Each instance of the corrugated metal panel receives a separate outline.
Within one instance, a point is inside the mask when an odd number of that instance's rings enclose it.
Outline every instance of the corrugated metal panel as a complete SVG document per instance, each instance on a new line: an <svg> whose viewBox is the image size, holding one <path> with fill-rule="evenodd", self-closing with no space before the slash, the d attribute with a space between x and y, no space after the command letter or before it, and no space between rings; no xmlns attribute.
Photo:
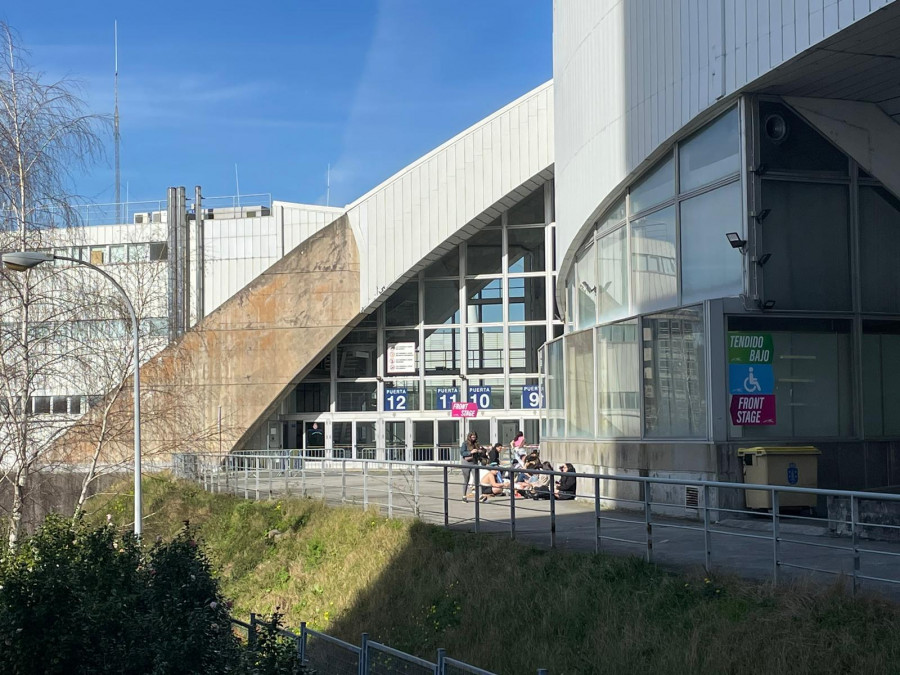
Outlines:
<svg viewBox="0 0 900 675"><path fill-rule="evenodd" d="M719 99L737 91L798 54L895 0L556 0L554 8L554 78L556 94L556 181L558 242L570 265L573 243L589 225L587 221L610 193L675 133ZM859 83L860 91L877 83Z"/></svg>
<svg viewBox="0 0 900 675"><path fill-rule="evenodd" d="M361 309L368 309L374 305L437 248L469 226L486 210L533 177L549 169L553 159L553 90L548 82L457 136L378 186L348 207L348 216L360 247L361 259Z"/></svg>

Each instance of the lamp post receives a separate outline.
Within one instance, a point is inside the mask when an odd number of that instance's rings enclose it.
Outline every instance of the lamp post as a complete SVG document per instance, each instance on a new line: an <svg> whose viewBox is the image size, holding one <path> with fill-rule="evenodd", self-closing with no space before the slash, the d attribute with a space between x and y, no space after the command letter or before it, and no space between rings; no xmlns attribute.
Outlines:
<svg viewBox="0 0 900 675"><path fill-rule="evenodd" d="M85 261L74 258L32 251L2 253L2 263L9 269L15 271L25 271L45 262L60 260L71 262L91 268L105 277L117 289L125 303L132 323L133 333L134 440L134 535L139 538L142 533L141 451L140 415L139 338L139 327L134 307L121 285L110 275L99 267Z"/></svg>

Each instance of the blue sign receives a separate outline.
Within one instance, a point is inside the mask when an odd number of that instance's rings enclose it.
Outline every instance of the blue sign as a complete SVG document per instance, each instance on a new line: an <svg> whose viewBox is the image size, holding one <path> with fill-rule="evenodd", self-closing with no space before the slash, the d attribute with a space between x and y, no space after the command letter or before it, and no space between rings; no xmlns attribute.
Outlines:
<svg viewBox="0 0 900 675"><path fill-rule="evenodd" d="M450 410L453 403L459 402L459 387L438 387L436 390L436 395L437 409L442 410Z"/></svg>
<svg viewBox="0 0 900 675"><path fill-rule="evenodd" d="M729 385L731 394L756 394L761 395L774 394L774 379L773 366L769 364L729 364Z"/></svg>
<svg viewBox="0 0 900 675"><path fill-rule="evenodd" d="M544 407L543 396L540 385L522 385L522 409L539 409Z"/></svg>
<svg viewBox="0 0 900 675"><path fill-rule="evenodd" d="M491 386L468 386L468 400L477 405L479 409L487 409L491 408Z"/></svg>
<svg viewBox="0 0 900 675"><path fill-rule="evenodd" d="M799 480L799 470L795 463L791 462L787 470L787 479L789 485L796 485Z"/></svg>
<svg viewBox="0 0 900 675"><path fill-rule="evenodd" d="M384 393L384 411L403 411L408 410L408 388L392 387L394 388L385 388Z"/></svg>

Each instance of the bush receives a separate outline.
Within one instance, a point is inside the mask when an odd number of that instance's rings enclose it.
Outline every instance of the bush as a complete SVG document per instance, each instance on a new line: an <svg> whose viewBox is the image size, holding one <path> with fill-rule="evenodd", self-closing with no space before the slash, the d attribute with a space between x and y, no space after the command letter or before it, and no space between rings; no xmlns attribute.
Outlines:
<svg viewBox="0 0 900 675"><path fill-rule="evenodd" d="M50 516L32 538L0 560L0 673L300 673L294 651L272 635L258 639L252 647L245 647L232 632L228 607L210 565L191 528L186 526L170 543L159 542L145 551L131 534L118 536L112 524L93 529L82 522Z"/></svg>

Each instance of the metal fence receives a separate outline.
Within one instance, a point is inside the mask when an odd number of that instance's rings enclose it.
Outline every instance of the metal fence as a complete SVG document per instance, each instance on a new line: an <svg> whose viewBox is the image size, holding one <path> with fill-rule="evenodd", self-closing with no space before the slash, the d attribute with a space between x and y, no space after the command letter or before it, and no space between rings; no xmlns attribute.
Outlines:
<svg viewBox="0 0 900 675"><path fill-rule="evenodd" d="M684 567L701 566L707 571L723 569L751 577L769 578L777 584L784 576L815 575L843 576L850 580L854 593L863 583L881 590L900 591L900 570L895 563L900 553L900 525L892 514L900 512L900 495L865 492L577 472L576 500L523 500L507 488L502 496L463 500L470 488L462 483L463 469L470 469L476 487L487 468L448 463L395 461L385 449L375 449L377 459L345 458L328 449L319 457L279 451L225 455L183 454L175 457L176 475L197 481L207 489L260 500L293 496L317 498L333 504L351 504L382 509L389 517L412 516L444 526L505 535L546 546L643 555L645 559ZM781 505L796 500L798 495L811 495L827 508L827 518L802 512L782 512ZM745 489L761 490L768 495L772 508L763 512L728 505L742 502ZM547 474L554 480L566 474L560 471L514 470L518 478ZM508 476L509 466L500 468Z"/></svg>
<svg viewBox="0 0 900 675"><path fill-rule="evenodd" d="M493 673L448 657L444 649L438 649L436 662L426 660L369 639L366 633L362 633L360 647L329 635L309 628L301 622L300 632L296 633L283 629L276 630L279 636L295 642L298 656L301 662L319 675L348 675L354 673L361 675L455 675L459 673L478 675L493 675ZM232 618L232 623L242 631L248 643L253 644L257 638L259 629L271 627L252 613L249 623ZM538 675L548 675L548 670L538 669Z"/></svg>

